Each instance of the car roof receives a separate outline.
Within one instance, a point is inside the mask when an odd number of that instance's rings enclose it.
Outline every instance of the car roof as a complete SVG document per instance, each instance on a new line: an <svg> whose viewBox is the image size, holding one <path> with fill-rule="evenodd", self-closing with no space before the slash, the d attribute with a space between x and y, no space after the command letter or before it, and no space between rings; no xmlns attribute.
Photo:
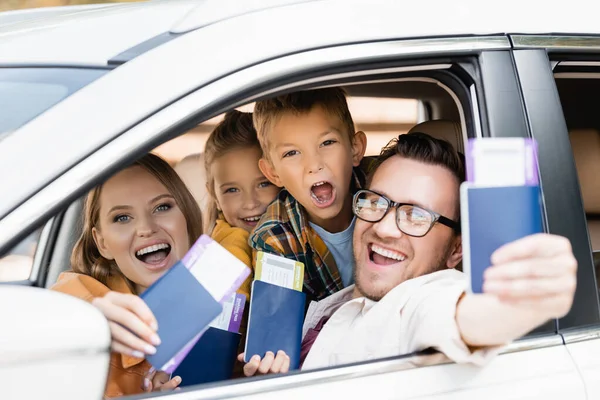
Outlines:
<svg viewBox="0 0 600 400"><path fill-rule="evenodd" d="M78 66L106 66L115 57L136 47L147 50L179 34L246 13L311 0L246 0L240 3L235 0L156 0L149 1L42 8L0 13L0 65L55 65ZM165 36L172 32L172 37Z"/></svg>
<svg viewBox="0 0 600 400"><path fill-rule="evenodd" d="M252 24L270 24L273 15L294 18L292 30L272 34L284 35L292 41L300 42L313 21L330 24L330 30L350 29L354 18L372 19L375 32L379 18L395 18L394 38L466 35L485 35L511 33L542 34L567 33L582 35L600 34L600 27L592 9L599 9L598 5L572 0L569 7L561 8L546 7L539 1L506 0L497 4L472 0L449 2L445 0L431 0L427 2L401 2L389 0L245 0L156 0L152 1L50 8L0 13L0 66L15 65L35 65L108 66L112 59L122 63L138 54L181 34L252 13L252 23L240 29L252 29ZM359 4L360 14L352 11ZM279 11L288 8L283 14Z"/></svg>

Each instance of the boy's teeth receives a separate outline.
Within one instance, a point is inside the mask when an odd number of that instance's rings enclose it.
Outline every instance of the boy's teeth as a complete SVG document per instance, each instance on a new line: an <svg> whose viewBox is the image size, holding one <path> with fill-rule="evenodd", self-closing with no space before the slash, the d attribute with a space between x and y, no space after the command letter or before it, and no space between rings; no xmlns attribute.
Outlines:
<svg viewBox="0 0 600 400"><path fill-rule="evenodd" d="M145 254L153 252L164 249L168 249L170 247L169 245L165 243L161 243L161 244L154 245L143 248L136 252L136 256L141 256Z"/></svg>
<svg viewBox="0 0 600 400"><path fill-rule="evenodd" d="M244 218L242 219L248 222L255 222L259 221L261 217L259 216L254 217Z"/></svg>
<svg viewBox="0 0 600 400"><path fill-rule="evenodd" d="M324 185L326 182L322 181L324 182L319 182L314 184L313 187L316 187Z"/></svg>
<svg viewBox="0 0 600 400"><path fill-rule="evenodd" d="M388 250L380 247L376 245L372 245L372 251L384 257L392 259L399 261L403 261L406 257L402 255L399 253Z"/></svg>

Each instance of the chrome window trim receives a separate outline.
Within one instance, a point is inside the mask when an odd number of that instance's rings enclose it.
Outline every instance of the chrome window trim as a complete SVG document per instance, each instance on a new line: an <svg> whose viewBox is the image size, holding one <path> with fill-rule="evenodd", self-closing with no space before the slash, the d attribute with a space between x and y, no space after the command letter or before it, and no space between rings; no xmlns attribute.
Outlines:
<svg viewBox="0 0 600 400"><path fill-rule="evenodd" d="M552 62L555 63L559 66L579 66L590 67L588 66L595 67L600 67L600 61L562 61L558 62Z"/></svg>
<svg viewBox="0 0 600 400"><path fill-rule="evenodd" d="M50 240L50 234L54 223L56 219L52 217L44 226L40 235L36 248L33 260L32 267L29 278L28 277L29 281L34 282L38 279L45 253L47 249L47 246Z"/></svg>
<svg viewBox="0 0 600 400"><path fill-rule="evenodd" d="M515 49L521 49L544 48L552 50L567 50L600 51L600 37L594 36L552 35L509 35Z"/></svg>
<svg viewBox="0 0 600 400"><path fill-rule="evenodd" d="M469 89L470 91L472 102L472 111L474 119L475 131L476 138L482 138L482 131L481 122L477 94L477 92L474 84L472 84ZM467 141L465 136L464 140L466 146ZM463 128L463 135L465 131Z"/></svg>
<svg viewBox="0 0 600 400"><path fill-rule="evenodd" d="M366 62L384 58L445 54L458 54L491 49L507 49L511 46L506 36L476 37L404 40L346 45L309 51L290 55L261 63L229 75L195 91L180 100L161 110L122 134L70 169L36 193L0 221L0 248L24 230L31 227L31 222L39 218L44 211L56 208L66 195L70 195L80 187L82 182L86 182L97 177L143 144L157 139L172 126L182 120L207 108L216 101L225 97L234 95L242 90L257 86L267 80L279 78L317 67L335 66L347 61ZM237 106L246 103L249 99L237 103Z"/></svg>
<svg viewBox="0 0 600 400"><path fill-rule="evenodd" d="M562 332L565 344L570 344L582 342L592 340L596 340L600 339L600 326L594 326L592 327L588 327L566 332Z"/></svg>
<svg viewBox="0 0 600 400"><path fill-rule="evenodd" d="M354 379L382 374L387 374L410 369L451 364L452 362L440 353L430 355L423 355L401 359L387 359L354 365L335 367L326 369L279 376L277 378L242 381L238 384L233 384L194 389L187 392L171 393L160 398L181 400L188 399L218 399L252 395L270 391L276 391L296 388L302 386ZM505 354L563 345L561 335L553 335L541 337L522 339L507 346L500 354Z"/></svg>

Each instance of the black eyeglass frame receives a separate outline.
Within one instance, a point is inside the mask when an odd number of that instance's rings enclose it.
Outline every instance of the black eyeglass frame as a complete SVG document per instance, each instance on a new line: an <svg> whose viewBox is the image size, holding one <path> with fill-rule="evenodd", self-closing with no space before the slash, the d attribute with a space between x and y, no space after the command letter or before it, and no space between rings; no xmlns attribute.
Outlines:
<svg viewBox="0 0 600 400"><path fill-rule="evenodd" d="M390 199L384 195L372 190L362 189L356 192L353 197L353 201L352 210L354 215L358 218L366 222L376 223L381 221L393 207L396 211L396 217L395 219L397 227L401 232L409 236L416 237L422 237L428 234L435 224L439 222L439 223L452 229L459 235L461 231L460 223L443 216L440 214L417 205L409 203L398 203ZM415 207L428 213L433 217L429 227L426 232L421 235L416 235L408 233L401 229L398 222L398 211L401 206L410 206ZM369 220L362 218L356 211L357 200L362 193L370 193L381 197L387 202L388 206L387 208L380 218L374 221Z"/></svg>

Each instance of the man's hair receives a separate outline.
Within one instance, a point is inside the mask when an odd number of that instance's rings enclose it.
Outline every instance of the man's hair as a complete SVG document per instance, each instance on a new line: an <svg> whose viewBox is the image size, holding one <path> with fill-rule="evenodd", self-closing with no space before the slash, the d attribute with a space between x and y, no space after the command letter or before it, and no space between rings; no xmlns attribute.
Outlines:
<svg viewBox="0 0 600 400"><path fill-rule="evenodd" d="M457 179L459 184L465 180L465 171L464 156L459 152L447 141L435 138L427 134L419 132L413 132L408 134L402 134L390 141L381 151L371 172L371 178L379 166L385 161L393 156L397 155L409 159L433 165L438 165L444 167L453 173Z"/></svg>
<svg viewBox="0 0 600 400"><path fill-rule="evenodd" d="M268 157L269 144L268 137L274 126L285 113L291 113L295 115L300 115L308 113L316 106L320 106L329 114L336 117L342 122L343 127L351 141L355 132L354 123L347 104L345 91L341 88L325 88L320 89L295 92L260 101L255 104L253 115L253 122L256 129L259 141L265 157Z"/></svg>

